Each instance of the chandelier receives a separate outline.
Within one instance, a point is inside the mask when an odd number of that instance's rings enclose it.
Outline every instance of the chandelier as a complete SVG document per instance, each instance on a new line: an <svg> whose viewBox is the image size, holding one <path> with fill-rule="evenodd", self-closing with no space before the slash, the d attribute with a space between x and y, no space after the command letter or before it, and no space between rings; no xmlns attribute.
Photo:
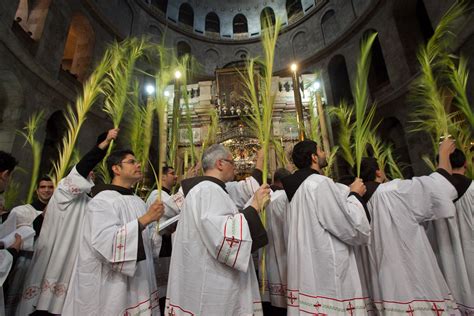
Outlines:
<svg viewBox="0 0 474 316"><path fill-rule="evenodd" d="M225 92L221 95L216 95L213 99L213 103L219 116L222 118L227 118L238 117L242 115L248 115L251 110L250 106L245 102L238 96L236 96L234 92L231 92L229 97L227 98Z"/></svg>

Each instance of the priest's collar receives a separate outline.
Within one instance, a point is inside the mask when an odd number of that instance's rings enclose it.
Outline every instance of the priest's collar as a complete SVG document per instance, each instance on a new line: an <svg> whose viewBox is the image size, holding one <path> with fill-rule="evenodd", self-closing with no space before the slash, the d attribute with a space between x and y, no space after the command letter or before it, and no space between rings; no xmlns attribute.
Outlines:
<svg viewBox="0 0 474 316"><path fill-rule="evenodd" d="M115 185L111 184L101 184L94 186L91 190L91 192L93 197L100 193L100 192L109 190L118 192L119 193L123 195L134 195L134 193L132 189L130 189Z"/></svg>
<svg viewBox="0 0 474 316"><path fill-rule="evenodd" d="M452 177L452 183L456 189L458 196L456 200L453 201L455 202L463 196L468 189L471 184L472 184L472 180L465 176L460 174L452 174L451 179Z"/></svg>
<svg viewBox="0 0 474 316"><path fill-rule="evenodd" d="M171 190L167 189L169 188L163 187L162 186L162 190L168 194L169 195L171 195Z"/></svg>
<svg viewBox="0 0 474 316"><path fill-rule="evenodd" d="M197 177L189 178L182 181L181 183L183 190L184 195L186 196L189 191L195 186L200 183L204 181L210 181L217 184L218 185L227 193L224 182L214 177L206 176L199 176Z"/></svg>
<svg viewBox="0 0 474 316"><path fill-rule="evenodd" d="M47 204L46 204L42 202L38 199L35 199L31 204L32 207L39 211L43 211L45 208Z"/></svg>
<svg viewBox="0 0 474 316"><path fill-rule="evenodd" d="M298 189L301 184L306 180L306 178L314 174L319 174L319 172L318 171L311 168L304 168L298 170L291 175L288 176L282 179L282 183L285 191L288 197L288 200L291 201L294 195Z"/></svg>
<svg viewBox="0 0 474 316"><path fill-rule="evenodd" d="M362 198L366 204L367 203L368 203L370 199L373 195L377 189L380 184L379 182L374 181L370 181L364 183L366 187L366 192Z"/></svg>

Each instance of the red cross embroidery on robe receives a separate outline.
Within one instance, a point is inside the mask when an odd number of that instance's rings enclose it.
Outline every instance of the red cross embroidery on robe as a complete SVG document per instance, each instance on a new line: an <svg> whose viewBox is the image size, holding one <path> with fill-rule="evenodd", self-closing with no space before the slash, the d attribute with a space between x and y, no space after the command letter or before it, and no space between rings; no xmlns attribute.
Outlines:
<svg viewBox="0 0 474 316"><path fill-rule="evenodd" d="M321 313L320 314L319 309L322 305L318 302L315 303L317 304L312 305L315 307L316 311L317 312L312 315L317 316L326 316L329 315L325 313Z"/></svg>
<svg viewBox="0 0 474 316"><path fill-rule="evenodd" d="M433 302L433 306L432 311L435 311L437 316L441 316L443 311L445 310L440 308L442 307L438 307L435 302L434 304Z"/></svg>
<svg viewBox="0 0 474 316"><path fill-rule="evenodd" d="M289 296L287 296L287 298L290 302L291 305L293 305L294 301L298 299L297 298L296 296L293 296L293 292L290 292Z"/></svg>
<svg viewBox="0 0 474 316"><path fill-rule="evenodd" d="M406 312L409 316L414 316L414 311L411 305L410 306L409 304L408 309Z"/></svg>
<svg viewBox="0 0 474 316"><path fill-rule="evenodd" d="M240 242L239 240L235 239L235 236L230 237L232 238L226 238L226 241L230 247L231 248L232 248L234 244L239 244Z"/></svg>
<svg viewBox="0 0 474 316"><path fill-rule="evenodd" d="M348 306L346 309L348 311L350 316L353 316L353 312L355 309L354 305L353 307L350 301L349 303Z"/></svg>

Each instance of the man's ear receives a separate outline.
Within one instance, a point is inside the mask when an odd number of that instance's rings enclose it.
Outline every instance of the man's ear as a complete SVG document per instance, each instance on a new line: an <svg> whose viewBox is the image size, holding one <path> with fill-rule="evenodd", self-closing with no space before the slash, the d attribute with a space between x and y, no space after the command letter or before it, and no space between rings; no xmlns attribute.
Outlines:
<svg viewBox="0 0 474 316"><path fill-rule="evenodd" d="M9 177L10 173L10 171L9 170L5 170L1 172L0 173L0 178L3 179L7 179Z"/></svg>
<svg viewBox="0 0 474 316"><path fill-rule="evenodd" d="M112 168L113 173L117 175L120 175L121 167L120 169L119 165L113 165Z"/></svg>

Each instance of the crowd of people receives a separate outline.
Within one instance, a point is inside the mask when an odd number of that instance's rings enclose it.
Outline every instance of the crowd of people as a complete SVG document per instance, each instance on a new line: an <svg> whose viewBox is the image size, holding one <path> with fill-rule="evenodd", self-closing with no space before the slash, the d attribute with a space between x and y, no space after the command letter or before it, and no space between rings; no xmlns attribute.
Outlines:
<svg viewBox="0 0 474 316"><path fill-rule="evenodd" d="M345 177L340 182L325 176L326 156L316 142L309 140L300 141L293 148L292 161L297 170L292 173L284 168L277 169L271 186L262 180L263 154L259 152L253 173L244 180L235 181L234 159L230 151L218 143L206 149L198 166L194 166L180 183L173 167L162 166L162 188L152 191L145 201L135 194L134 186L142 179L142 167L131 150L116 150L107 155L109 144L118 137L119 129L111 129L98 139L97 143L55 187L48 176L38 178L35 202L2 211L2 226L13 220L17 228L30 227L35 238L24 238L16 233L9 244L0 244L0 274L6 315L267 315L474 315L474 184L465 174L466 158L449 137L439 144L438 169L430 174L406 180L388 179L375 158L367 157L362 160L359 177ZM0 191L4 192L17 162L11 154L0 151ZM105 158L112 183L94 185L93 169Z"/></svg>

